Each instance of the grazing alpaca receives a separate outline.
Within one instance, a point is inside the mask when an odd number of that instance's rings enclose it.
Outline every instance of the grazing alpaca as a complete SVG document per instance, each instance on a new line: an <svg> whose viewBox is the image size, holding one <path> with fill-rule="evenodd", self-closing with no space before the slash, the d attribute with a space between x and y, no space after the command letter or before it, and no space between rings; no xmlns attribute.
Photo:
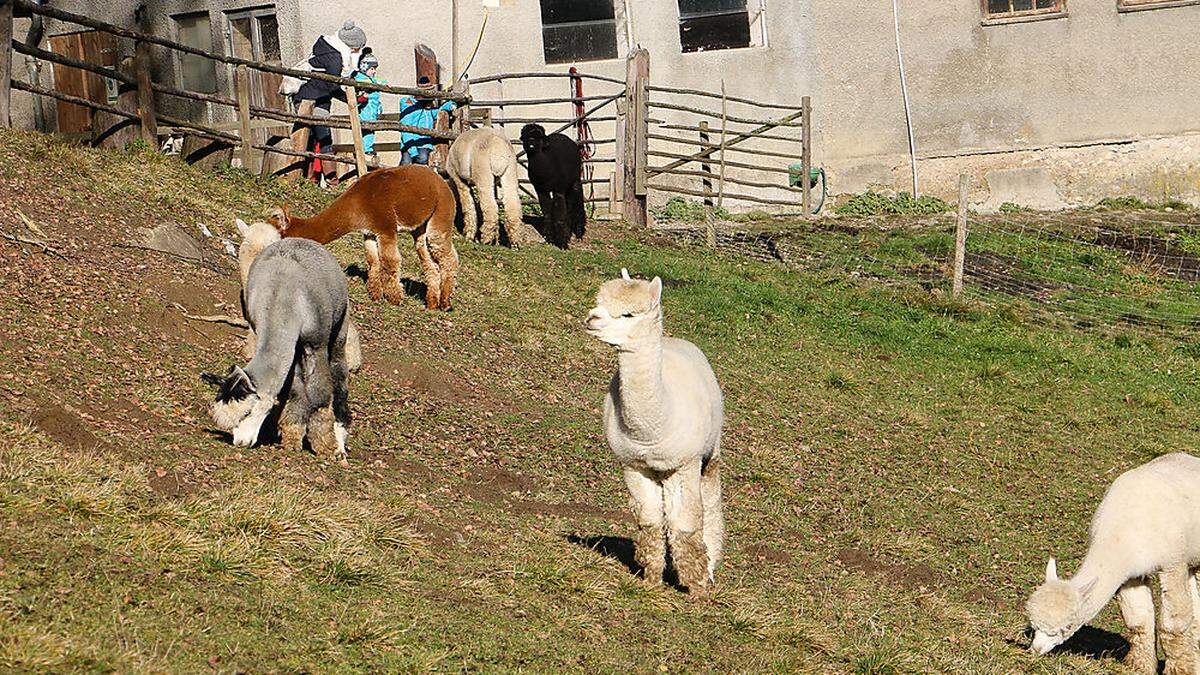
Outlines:
<svg viewBox="0 0 1200 675"><path fill-rule="evenodd" d="M405 165L371 172L360 179L321 213L309 218L292 217L285 207L273 208L267 220L278 229L283 237L302 237L326 244L352 232L362 232L366 237L367 291L373 300L383 297L395 305L402 302L405 295L398 278L400 259L397 238L400 232L411 233L424 272L427 308L449 310L458 266L458 256L452 242L456 205L454 197L445 181L434 170L422 165Z"/></svg>
<svg viewBox="0 0 1200 675"><path fill-rule="evenodd" d="M245 448L256 444L261 426L282 395L287 395L278 421L285 448L299 450L306 435L317 454L331 454L339 463L346 464L345 441L350 420L348 402L348 368L346 350L348 326L348 289L340 265L324 247L309 240L292 239L269 245L256 257L249 270L243 297L248 321L258 336L256 352L245 368L233 366L224 378L205 377L219 388L211 413L217 427L232 432L234 445Z"/></svg>
<svg viewBox="0 0 1200 675"><path fill-rule="evenodd" d="M249 320L245 302L245 292L250 269L255 258L267 247L280 240L281 236L276 228L269 223L259 222L249 225L239 218L235 220L235 224L242 238L238 251L238 265L243 292L242 296L243 316ZM347 318L349 323L347 336L346 353L347 364L351 372L358 372L362 361L360 340L357 328L352 318ZM248 330L243 349L243 357L247 360L253 359L256 349L256 335L252 328Z"/></svg>
<svg viewBox="0 0 1200 675"><path fill-rule="evenodd" d="M505 233L512 246L536 241L525 232L518 186L517 159L511 145L503 135L489 128L476 128L462 132L450 146L446 168L459 196L459 202L464 221L464 236L471 240L479 240L488 244L497 244L499 237L498 209L495 194L495 183L498 178L505 216ZM483 218L482 229L479 225L472 196L472 186L476 193Z"/></svg>
<svg viewBox="0 0 1200 675"><path fill-rule="evenodd" d="M565 135L558 133L547 136L543 127L536 124L526 124L521 131L521 141L527 156L529 177L535 188L547 228L547 238L562 249L568 247L572 233L578 240L584 236L586 223L582 182L582 162L578 145Z"/></svg>
<svg viewBox="0 0 1200 675"><path fill-rule="evenodd" d="M623 269L623 278L606 282L599 288L596 305L585 322L589 334L618 348L618 366L605 400L604 419L607 442L622 467L638 529L634 552L647 580L661 584L665 563L664 529L680 582L695 594L704 594L722 554L724 531L719 471L723 402L721 390L705 355L689 341L662 336L661 279L651 281L631 280Z"/></svg>
<svg viewBox="0 0 1200 675"><path fill-rule="evenodd" d="M1166 659L1166 674L1193 674L1196 664L1194 613L1199 611L1194 574L1200 566L1200 510L1195 502L1200 491L1200 458L1173 452L1121 474L1108 489L1091 521L1088 552L1074 578L1059 580L1053 558L1047 564L1044 583L1029 597L1026 608L1034 634L1031 650L1042 655L1062 643L1096 615L1116 592L1123 619L1132 632L1126 663L1139 673L1154 673L1157 667L1153 597L1147 576L1157 573L1161 588L1159 637Z"/></svg>

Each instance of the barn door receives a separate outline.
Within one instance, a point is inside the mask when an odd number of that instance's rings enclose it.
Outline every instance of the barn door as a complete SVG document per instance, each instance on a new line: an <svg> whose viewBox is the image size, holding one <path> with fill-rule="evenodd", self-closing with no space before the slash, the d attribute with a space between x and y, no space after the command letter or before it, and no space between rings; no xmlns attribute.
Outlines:
<svg viewBox="0 0 1200 675"><path fill-rule="evenodd" d="M51 51L79 60L101 65L115 69L119 63L115 36L97 31L82 31L49 37ZM55 88L59 91L95 102L115 105L118 92L116 82L91 72L55 64L53 68ZM94 111L83 106L57 101L58 130L64 133L92 133Z"/></svg>
<svg viewBox="0 0 1200 675"><path fill-rule="evenodd" d="M227 53L235 57L282 66L278 34L278 25L274 6L228 13L226 29ZM284 98L277 93L282 79L280 75L250 69L249 76L251 105L278 110L288 110ZM288 137L289 127L282 125L278 128L257 129L252 132L255 144L275 145ZM280 155L270 154L261 166L247 167L251 171L258 170L265 174L273 172L287 162ZM231 96L236 97L234 78L230 78Z"/></svg>

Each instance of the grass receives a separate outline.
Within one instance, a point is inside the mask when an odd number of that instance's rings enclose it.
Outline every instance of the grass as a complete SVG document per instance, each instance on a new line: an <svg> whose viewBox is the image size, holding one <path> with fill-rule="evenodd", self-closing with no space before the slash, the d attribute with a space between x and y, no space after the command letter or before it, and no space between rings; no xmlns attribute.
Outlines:
<svg viewBox="0 0 1200 675"><path fill-rule="evenodd" d="M661 245L643 233L596 227L581 248L506 250L459 242L463 263L454 313L426 313L416 300L397 306L370 302L352 278L352 299L363 334L366 366L352 381L351 470L271 445L241 451L210 430L199 370L219 371L236 360L240 336L221 326L183 322L169 303L175 297L195 313L237 312L235 279L113 243L163 219L232 231L231 220L284 200L310 210L329 198L307 187L267 183L237 171L205 173L159 157L75 149L31 134L0 133L0 201L34 219L61 246L66 262L3 244L0 364L0 667L5 670L235 671L326 670L957 672L1118 672L1117 662L1068 652L1034 660L1024 649L1021 602L1038 582L1047 555L1069 574L1081 560L1091 511L1116 474L1160 454L1191 447L1199 429L1195 343L1141 331L1080 331L1033 320L1027 299L991 295L959 301L929 292L911 277L850 274L877 259L880 270L920 264L950 245L939 225L798 233L794 247L826 255L801 268ZM640 277L663 276L666 330L697 343L711 358L727 398L725 494L730 543L713 597L700 602L639 582L619 559L622 543L632 532L622 481L604 445L598 415L615 356L579 329L597 286L624 267ZM361 252L348 240L333 247L344 265L359 261ZM1091 625L1119 632L1115 606ZM413 254L403 250L406 277L415 274Z"/></svg>

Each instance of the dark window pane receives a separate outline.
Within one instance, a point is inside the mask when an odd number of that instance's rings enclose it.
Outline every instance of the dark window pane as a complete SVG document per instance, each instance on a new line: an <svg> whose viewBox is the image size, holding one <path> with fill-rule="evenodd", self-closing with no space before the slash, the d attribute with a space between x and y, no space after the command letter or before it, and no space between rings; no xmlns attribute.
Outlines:
<svg viewBox="0 0 1200 675"><path fill-rule="evenodd" d="M1036 5L1038 9L1056 9L1058 4L1058 0L1037 0Z"/></svg>
<svg viewBox="0 0 1200 675"><path fill-rule="evenodd" d="M1010 7L1009 0L988 0L988 12L991 14L998 14L1010 12Z"/></svg>
<svg viewBox="0 0 1200 675"><path fill-rule="evenodd" d="M685 19L680 21L680 34L682 50L688 52L745 47L750 45L750 28L748 12Z"/></svg>
<svg viewBox="0 0 1200 675"><path fill-rule="evenodd" d="M736 12L746 12L746 0L679 0L679 9L681 17L685 18L693 15L704 14Z"/></svg>
<svg viewBox="0 0 1200 675"><path fill-rule="evenodd" d="M217 91L215 62L196 55L176 52L181 77L180 86L184 89L204 93L213 93ZM178 42L208 52L212 52L212 39L210 19L207 13L175 17Z"/></svg>
<svg viewBox="0 0 1200 675"><path fill-rule="evenodd" d="M566 63L617 58L616 26L614 20L559 26L548 25L543 28L543 36L545 57L547 64Z"/></svg>
<svg viewBox="0 0 1200 675"><path fill-rule="evenodd" d="M281 59L278 32L278 25L276 15L259 16L259 27L261 39L261 50L263 60L267 62L280 63Z"/></svg>
<svg viewBox="0 0 1200 675"><path fill-rule="evenodd" d="M615 18L614 8L612 0L541 0L541 8L542 22L544 26L555 24L603 20L611 20Z"/></svg>

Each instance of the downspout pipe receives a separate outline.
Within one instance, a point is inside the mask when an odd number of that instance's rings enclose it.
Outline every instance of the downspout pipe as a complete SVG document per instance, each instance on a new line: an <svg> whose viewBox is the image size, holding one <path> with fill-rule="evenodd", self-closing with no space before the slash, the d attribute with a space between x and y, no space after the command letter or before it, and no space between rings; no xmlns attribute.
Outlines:
<svg viewBox="0 0 1200 675"><path fill-rule="evenodd" d="M895 40L903 102L907 129L912 179L912 194L914 199L919 197L917 164L916 159L916 150L910 103L909 99L900 33L899 21L898 0L892 0L895 31Z"/></svg>
<svg viewBox="0 0 1200 675"><path fill-rule="evenodd" d="M44 36L44 23L43 16L39 14L32 14L30 27L25 40L26 44L35 47L39 46ZM33 96L34 129L41 131L47 130L42 97ZM40 84L41 60L31 56L26 56L25 61L29 82L36 86ZM37 5L41 6L46 4L45 0L33 0Z"/></svg>

